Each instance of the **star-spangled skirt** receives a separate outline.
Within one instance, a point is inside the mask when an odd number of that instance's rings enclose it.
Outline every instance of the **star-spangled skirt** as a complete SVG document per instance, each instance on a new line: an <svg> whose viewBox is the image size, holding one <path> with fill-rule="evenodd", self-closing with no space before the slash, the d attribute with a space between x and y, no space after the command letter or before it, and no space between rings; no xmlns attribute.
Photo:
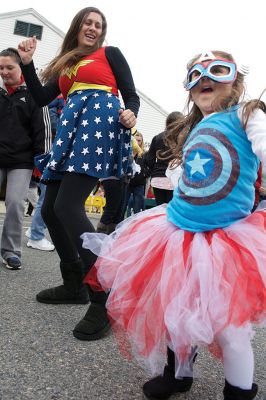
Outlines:
<svg viewBox="0 0 266 400"><path fill-rule="evenodd" d="M199 232L195 233L182 230L167 220L166 205L161 205L128 218L120 224L112 234L86 233L82 234L83 246L99 256L94 266L86 276L85 281L96 290L102 288L110 292L106 306L121 350L131 354L146 368L155 375L163 373L165 362L166 346L172 348L185 365L192 346L199 345L206 345L212 353L218 356L220 351L216 337L226 329L230 336L239 328L250 331L250 323L266 323L266 210L260 210L224 229L215 229L209 232Z"/></svg>
<svg viewBox="0 0 266 400"><path fill-rule="evenodd" d="M131 130L124 127L119 121L119 115L118 111L121 107L120 101L114 94L99 90L82 90L74 93L70 95L61 115L59 125L56 136L53 143L52 151L45 156L38 156L35 161L37 167L43 173L42 180L45 181L61 179L63 172L68 172L81 173L100 178L106 178L110 176L120 177L127 173L129 168L129 156L131 144Z"/></svg>

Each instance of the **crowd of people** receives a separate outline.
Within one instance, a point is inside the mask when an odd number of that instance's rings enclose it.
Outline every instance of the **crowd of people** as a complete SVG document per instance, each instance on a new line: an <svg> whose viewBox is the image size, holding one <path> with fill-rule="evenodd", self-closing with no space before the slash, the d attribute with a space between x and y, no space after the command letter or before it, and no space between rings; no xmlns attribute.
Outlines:
<svg viewBox="0 0 266 400"><path fill-rule="evenodd" d="M1 242L1 254L4 264L11 270L21 269L21 249L24 208L33 172L38 176L39 196L28 237L28 247L40 250L56 250L60 259L62 285L41 290L36 297L37 301L50 304L89 304L88 310L72 331L79 340L99 340L112 329L126 338L130 352L155 376L142 387L147 399L167 399L173 394L189 391L193 383L193 365L200 347L204 346L223 362L225 381L223 395L225 400L255 399L259 387L253 382L254 361L251 339L251 325L265 322L266 301L265 264L266 212L258 206L256 194L265 195L262 177L266 171L266 106L260 99L244 101L244 78L247 72L228 52L212 51L194 56L188 63L184 86L188 93L188 105L186 113L174 111L168 115L164 131L153 138L149 149L145 149L143 136L137 128L137 118L140 104L130 67L118 47L104 45L108 24L103 13L95 7L86 7L75 16L64 39L59 53L38 77L33 60L37 44L35 36L19 42L18 49L8 48L0 52L0 186L6 180L6 211ZM95 230L85 211L85 200L100 184L106 197L106 207ZM150 184L158 206L145 211L145 191ZM45 238L46 226L52 242Z"/></svg>

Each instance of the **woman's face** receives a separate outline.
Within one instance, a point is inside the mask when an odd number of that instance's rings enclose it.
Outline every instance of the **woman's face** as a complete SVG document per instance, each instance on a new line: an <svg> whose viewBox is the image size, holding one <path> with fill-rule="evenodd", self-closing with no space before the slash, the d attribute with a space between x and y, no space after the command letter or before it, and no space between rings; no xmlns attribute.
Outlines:
<svg viewBox="0 0 266 400"><path fill-rule="evenodd" d="M229 83L219 83L205 76L200 79L199 83L190 90L191 97L194 102L198 107L204 116L205 116L215 111L213 108L214 101L218 98L222 98L229 97L232 91L233 82ZM192 77L192 79L198 77Z"/></svg>
<svg viewBox="0 0 266 400"><path fill-rule="evenodd" d="M141 147L142 146L142 142L143 140L141 136L139 135L135 135L135 140L136 138L137 144Z"/></svg>
<svg viewBox="0 0 266 400"><path fill-rule="evenodd" d="M20 84L21 80L21 75L22 75L20 66L19 65L15 60L13 57L7 56L0 56L0 75L3 80L4 84L10 86L16 86Z"/></svg>
<svg viewBox="0 0 266 400"><path fill-rule="evenodd" d="M99 40L101 36L102 32L102 25L103 23L102 18L100 14L94 12L90 12L85 18L80 29L78 36L78 44L79 48L86 48L94 46Z"/></svg>

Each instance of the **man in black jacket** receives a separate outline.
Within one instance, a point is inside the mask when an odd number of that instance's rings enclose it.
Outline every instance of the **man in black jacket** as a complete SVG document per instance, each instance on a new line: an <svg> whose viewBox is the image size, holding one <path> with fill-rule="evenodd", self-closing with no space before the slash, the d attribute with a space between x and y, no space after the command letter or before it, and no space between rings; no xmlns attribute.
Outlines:
<svg viewBox="0 0 266 400"><path fill-rule="evenodd" d="M51 145L51 131L49 113L47 108L42 108L38 107L29 92L24 82L20 67L20 58L16 49L9 48L0 52L0 188L6 179L6 194L5 198L6 212L3 228L1 242L1 254L3 261L7 268L16 270L21 268L21 255L22 227L24 212L24 200L26 199L33 168L34 164L34 156L49 150Z"/></svg>

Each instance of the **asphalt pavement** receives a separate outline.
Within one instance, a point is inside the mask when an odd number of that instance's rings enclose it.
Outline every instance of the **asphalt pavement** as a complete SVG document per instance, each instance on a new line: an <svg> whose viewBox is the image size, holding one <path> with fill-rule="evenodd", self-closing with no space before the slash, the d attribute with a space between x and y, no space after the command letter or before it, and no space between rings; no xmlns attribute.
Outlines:
<svg viewBox="0 0 266 400"><path fill-rule="evenodd" d="M61 283L59 268L59 260L56 252L47 252L26 248L27 238L23 234L23 244L22 269L18 271L7 270L0 262L0 302L1 306L0 323L0 400L143 400L142 389L143 383L150 378L135 362L130 362L121 356L112 333L100 341L86 342L75 339L72 334L73 328L86 312L87 305L50 305L38 303L35 299L36 292ZM210 356L206 350L200 350L196 363L196 372L197 376L190 392L171 397L172 400L222 400L223 378L222 364ZM261 389L256 399L266 400L265 363L266 331L260 328L256 333L253 343L255 355L255 380ZM26 231L30 224L31 218L25 217L23 230ZM2 208L0 215L0 233L2 229L4 215Z"/></svg>

